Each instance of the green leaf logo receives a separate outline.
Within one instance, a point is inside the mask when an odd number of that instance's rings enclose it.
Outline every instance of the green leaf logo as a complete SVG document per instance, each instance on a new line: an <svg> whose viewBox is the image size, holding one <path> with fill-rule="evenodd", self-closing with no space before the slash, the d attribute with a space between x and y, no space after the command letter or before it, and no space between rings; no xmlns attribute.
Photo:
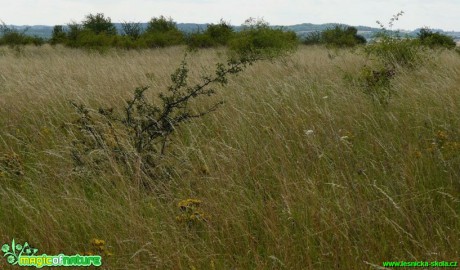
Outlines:
<svg viewBox="0 0 460 270"><path fill-rule="evenodd" d="M2 247L2 249L1 249L3 253L4 253L8 252L10 247L9 246L8 244L4 244Z"/></svg>
<svg viewBox="0 0 460 270"><path fill-rule="evenodd" d="M4 244L1 249L1 250L4 254L4 256L10 264L15 265L17 264L20 256L24 253L29 256L34 255L38 252L38 249L31 247L27 242L23 244L15 243L15 241L13 238L11 245L7 244Z"/></svg>

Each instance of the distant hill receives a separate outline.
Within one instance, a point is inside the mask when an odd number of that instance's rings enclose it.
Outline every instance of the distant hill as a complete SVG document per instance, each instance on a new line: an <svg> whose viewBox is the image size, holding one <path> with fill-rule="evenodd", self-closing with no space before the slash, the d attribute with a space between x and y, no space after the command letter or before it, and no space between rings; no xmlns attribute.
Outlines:
<svg viewBox="0 0 460 270"><path fill-rule="evenodd" d="M279 27L296 32L298 36L304 36L311 32L320 31L339 25L345 25L336 23L318 24L305 23L286 26L275 25L271 27ZM21 31L25 31L26 34L31 35L35 35L47 39L51 37L53 26L38 25L30 26L23 26L7 25ZM201 31L206 29L208 24L184 23L178 23L177 25L180 30L186 33L191 33L197 31ZM358 29L358 33L367 39L371 39L375 33L381 29L365 26L354 26ZM460 42L460 32L452 31L444 31L440 29L434 29L434 30L453 37L458 42ZM403 30L401 32L410 36L414 36L418 33L420 29L410 30L411 31ZM115 23L116 28L121 32L121 23ZM239 26L233 26L238 31L241 27ZM142 23L143 27L146 27L147 23Z"/></svg>

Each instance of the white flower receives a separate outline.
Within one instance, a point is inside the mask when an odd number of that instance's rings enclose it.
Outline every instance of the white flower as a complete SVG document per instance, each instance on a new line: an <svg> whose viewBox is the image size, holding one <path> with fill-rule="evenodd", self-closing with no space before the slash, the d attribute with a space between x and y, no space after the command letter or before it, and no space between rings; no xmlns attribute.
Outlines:
<svg viewBox="0 0 460 270"><path fill-rule="evenodd" d="M315 132L312 130L304 130L304 134L307 136L309 136L313 134Z"/></svg>

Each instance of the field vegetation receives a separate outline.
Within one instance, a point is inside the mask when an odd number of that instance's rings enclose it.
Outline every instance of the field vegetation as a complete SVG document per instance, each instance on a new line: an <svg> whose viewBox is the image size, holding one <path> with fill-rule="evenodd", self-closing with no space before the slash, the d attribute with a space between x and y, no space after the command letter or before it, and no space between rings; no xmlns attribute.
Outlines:
<svg viewBox="0 0 460 270"><path fill-rule="evenodd" d="M437 47L430 48L396 37L385 35L381 41L362 48L328 48L321 46L284 46L282 41L263 38L273 34L265 24L249 23L245 32L223 47L190 51L183 45L147 50L124 50L109 48L103 52L74 49L60 44L14 48L0 46L0 244L9 243L12 238L33 245L46 254L97 254L102 256L103 269L381 269L382 261L457 261L460 248L460 56L455 51ZM174 36L174 29L165 24L158 28L152 26L149 31ZM126 23L126 37L137 38L136 24ZM233 35L223 22L205 34L208 40L215 29ZM62 29L56 28L56 38L64 37ZM110 25L101 37L110 38ZM7 268L7 260L0 260L0 268ZM86 31L75 25L78 36ZM438 37L425 33L431 41Z"/></svg>

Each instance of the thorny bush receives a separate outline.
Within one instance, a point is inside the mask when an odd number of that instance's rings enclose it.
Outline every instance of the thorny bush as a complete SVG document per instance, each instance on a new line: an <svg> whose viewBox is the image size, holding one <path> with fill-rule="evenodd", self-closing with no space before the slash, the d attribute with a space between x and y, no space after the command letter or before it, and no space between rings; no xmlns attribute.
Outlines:
<svg viewBox="0 0 460 270"><path fill-rule="evenodd" d="M159 94L159 105L145 97L148 86L137 88L132 98L127 101L123 109L108 108L90 109L81 104L71 102L79 116L73 123L72 133L76 135L72 152L72 156L76 166L91 166L98 171L108 168L107 163L119 165L140 184L147 186L147 179L158 179L163 177L158 168L163 157L165 156L169 138L176 128L185 122L201 117L217 109L222 102L216 102L203 111L195 112L190 108L191 103L200 97L211 96L216 92L212 85L226 85L228 76L240 73L249 65L265 57L255 54L237 58L229 58L226 64L217 63L214 74L202 76L201 81L194 85L188 85L188 79L189 69L184 58L180 66L171 76L171 83L166 92Z"/></svg>

